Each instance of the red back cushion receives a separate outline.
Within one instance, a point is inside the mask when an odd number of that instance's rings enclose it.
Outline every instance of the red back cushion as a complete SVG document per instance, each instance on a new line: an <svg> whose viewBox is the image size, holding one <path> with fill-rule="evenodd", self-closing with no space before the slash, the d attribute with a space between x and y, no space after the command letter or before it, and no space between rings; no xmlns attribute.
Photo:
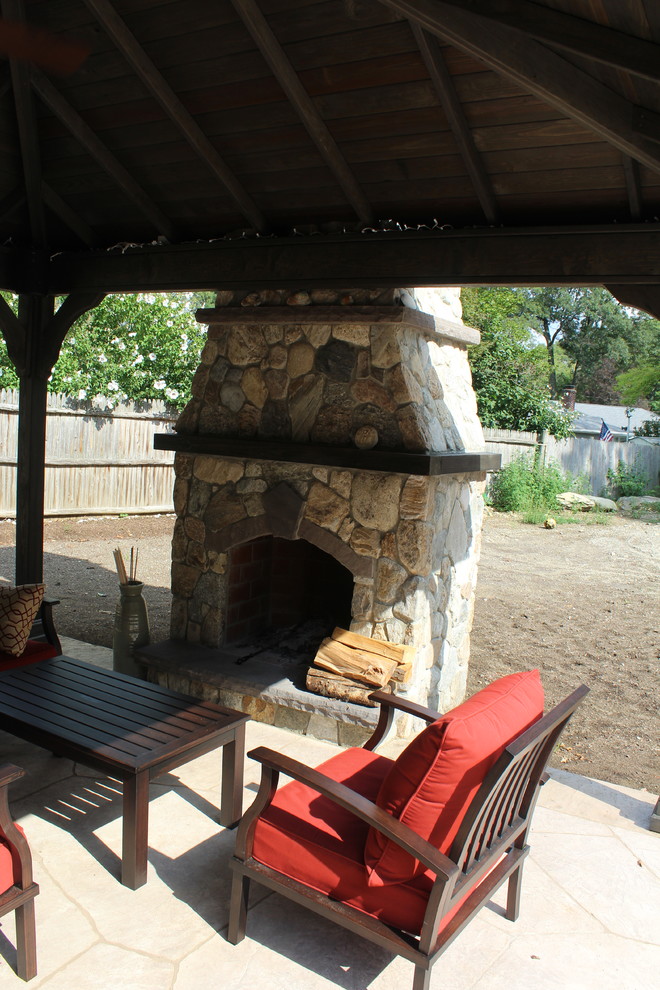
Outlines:
<svg viewBox="0 0 660 990"><path fill-rule="evenodd" d="M444 853L448 852L465 812L487 773L509 743L543 714L543 691L538 670L504 676L439 719L420 733L400 755L383 781L375 803L402 821ZM417 860L372 828L365 843L365 859L370 885L385 885L405 882L423 870Z"/></svg>

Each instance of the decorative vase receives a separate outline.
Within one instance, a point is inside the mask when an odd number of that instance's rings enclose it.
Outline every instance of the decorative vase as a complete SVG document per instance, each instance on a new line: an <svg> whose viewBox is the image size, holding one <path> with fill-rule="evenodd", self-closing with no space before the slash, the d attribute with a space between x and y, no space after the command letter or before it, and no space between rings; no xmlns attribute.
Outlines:
<svg viewBox="0 0 660 990"><path fill-rule="evenodd" d="M143 677L143 666L136 662L133 655L134 649L148 644L150 640L149 622L146 604L142 594L144 586L142 582L130 581L126 584L120 584L120 598L116 606L113 639L113 670L136 677Z"/></svg>

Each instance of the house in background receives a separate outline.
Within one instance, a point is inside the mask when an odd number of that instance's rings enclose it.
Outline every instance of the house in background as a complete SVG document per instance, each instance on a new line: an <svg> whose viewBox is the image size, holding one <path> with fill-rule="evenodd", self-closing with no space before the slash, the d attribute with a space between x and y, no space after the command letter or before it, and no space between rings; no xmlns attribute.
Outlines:
<svg viewBox="0 0 660 990"><path fill-rule="evenodd" d="M605 405L576 402L574 407L576 415L572 425L575 436L581 438L598 438L604 420L613 435L613 441L626 441L628 436L633 437L635 429L639 427L649 419L660 420L658 415L646 409L635 407ZM628 413L631 417L628 423Z"/></svg>

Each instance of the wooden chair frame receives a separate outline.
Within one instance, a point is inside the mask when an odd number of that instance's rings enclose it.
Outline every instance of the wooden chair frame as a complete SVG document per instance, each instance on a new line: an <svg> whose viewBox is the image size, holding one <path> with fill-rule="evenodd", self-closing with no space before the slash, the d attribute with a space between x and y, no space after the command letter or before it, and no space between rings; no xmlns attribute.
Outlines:
<svg viewBox="0 0 660 990"><path fill-rule="evenodd" d="M17 974L25 981L32 979L37 973L36 956L36 937L34 900L40 889L32 878L32 861L29 846L25 837L15 824L9 810L8 793L10 784L25 775L23 770L11 764L0 765L0 836L7 844L12 852L14 863L14 877L15 883L0 895L0 917L15 911L17 952Z"/></svg>
<svg viewBox="0 0 660 990"><path fill-rule="evenodd" d="M49 599L44 599L41 604L39 611L33 623L29 638L36 641L49 643L57 649L57 655L62 655L62 647L55 626L53 615L53 607L59 604L59 600Z"/></svg>
<svg viewBox="0 0 660 990"><path fill-rule="evenodd" d="M234 871L228 937L234 945L245 937L250 880L254 880L416 964L412 990L429 990L431 966L503 883L508 882L506 917L513 922L518 918L523 865L529 851L527 837L546 764L566 723L589 690L584 684L517 738L507 748L488 774L466 813L447 857L401 822L348 787L299 762L260 746L248 754L262 765L261 783L256 799L243 818L237 834L235 855L230 865ZM351 812L403 848L435 874L420 934L416 936L395 929L348 905L338 902L256 861L252 855L255 826L276 793L280 773L299 781ZM373 697L382 705L378 725L364 748L373 750L387 733L396 708L432 723L440 714L392 695L377 692ZM442 920L470 890L470 894L451 920L440 930Z"/></svg>

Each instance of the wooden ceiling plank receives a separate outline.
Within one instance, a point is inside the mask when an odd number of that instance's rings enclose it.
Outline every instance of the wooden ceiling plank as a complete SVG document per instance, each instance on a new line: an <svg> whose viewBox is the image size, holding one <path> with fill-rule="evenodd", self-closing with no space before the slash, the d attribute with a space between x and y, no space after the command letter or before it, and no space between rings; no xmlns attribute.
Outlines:
<svg viewBox="0 0 660 990"><path fill-rule="evenodd" d="M99 139L78 113L61 95L45 76L37 70L32 71L32 84L41 99L60 120L130 199L138 206L141 211L155 226L159 235L163 235L170 241L175 240L174 228L170 221L109 150Z"/></svg>
<svg viewBox="0 0 660 990"><path fill-rule="evenodd" d="M85 0L86 5L95 15L149 91L157 100L198 155L207 165L233 198L246 218L255 229L263 232L267 226L264 216L199 126L155 66L108 0Z"/></svg>
<svg viewBox="0 0 660 990"><path fill-rule="evenodd" d="M42 193L45 204L81 241L89 247L93 247L97 242L94 232L81 216L67 204L51 186L43 181L42 186Z"/></svg>
<svg viewBox="0 0 660 990"><path fill-rule="evenodd" d="M578 120L634 159L655 171L660 171L660 150L635 131L632 122L634 108L628 101L546 47L521 32L452 5L444 0L381 0L388 6L418 23L428 31L468 51L493 69L516 81L519 85L555 106L568 116Z"/></svg>
<svg viewBox="0 0 660 990"><path fill-rule="evenodd" d="M459 100L437 39L412 22L411 27L416 41L431 78L476 192L485 216L489 223L498 223L497 205L489 177L474 142L471 131Z"/></svg>
<svg viewBox="0 0 660 990"><path fill-rule="evenodd" d="M318 149L323 159L334 174L348 201L362 223L369 224L373 222L373 213L367 200L311 98L305 89L265 18L254 0L231 0L235 8Z"/></svg>
<svg viewBox="0 0 660 990"><path fill-rule="evenodd" d="M507 25L523 32L538 40L608 66L624 70L638 76L655 81L660 80L660 63L657 46L651 42L585 19L527 0L444 0L450 4Z"/></svg>
<svg viewBox="0 0 660 990"><path fill-rule="evenodd" d="M45 215L41 198L41 159L32 92L30 85L30 71L28 63L23 60L10 59L10 75L12 84L28 207L31 237L36 246L43 247L46 243L46 230ZM25 12L22 0L2 0L1 9L4 17L13 21L25 21Z"/></svg>

